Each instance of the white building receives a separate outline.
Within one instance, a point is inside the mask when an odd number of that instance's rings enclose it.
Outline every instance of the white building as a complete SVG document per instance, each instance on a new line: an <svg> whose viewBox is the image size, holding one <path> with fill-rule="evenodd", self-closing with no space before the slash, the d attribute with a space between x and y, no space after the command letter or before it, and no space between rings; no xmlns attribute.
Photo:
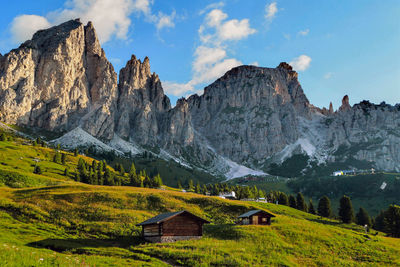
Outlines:
<svg viewBox="0 0 400 267"><path fill-rule="evenodd" d="M234 191L230 191L232 192L224 192L219 194L219 197L226 199L236 199L236 195Z"/></svg>

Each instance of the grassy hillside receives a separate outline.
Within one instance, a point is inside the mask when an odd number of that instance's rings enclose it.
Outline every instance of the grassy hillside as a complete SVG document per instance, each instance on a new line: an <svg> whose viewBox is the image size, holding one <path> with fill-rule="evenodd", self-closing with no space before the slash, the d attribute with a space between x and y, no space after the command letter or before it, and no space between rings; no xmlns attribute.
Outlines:
<svg viewBox="0 0 400 267"><path fill-rule="evenodd" d="M266 203L235 201L189 193L168 190L127 187L95 186L75 182L62 174L66 166L73 170L76 166L78 158L68 154L65 166L52 162L54 149L33 146L20 139L14 137L14 141L0 141L0 261L2 266L166 266L264 266L268 265L291 266L367 266L374 265L378 266L399 265L400 240L386 237L382 233L365 235L360 227L354 224L346 225L334 220L325 219L284 206ZM140 229L136 224L161 212L182 210L184 209L205 218L213 223L204 227L204 239L193 241L184 241L166 244L147 244L140 237ZM272 220L272 226L240 226L234 225L235 218L240 214L255 208L267 209L278 216ZM32 174L36 163L44 169L42 175ZM84 156L89 163L93 160Z"/></svg>
<svg viewBox="0 0 400 267"><path fill-rule="evenodd" d="M163 264L186 265L244 266L248 265L263 266L268 264L292 266L301 265L315 266L360 265L399 265L400 240L385 237L380 233L376 236L363 234L361 228L355 225L344 225L332 220L328 220L279 205L264 203L233 201L193 194L154 189L95 186L77 184L26 189L0 188L0 259L6 266L39 265L43 262L49 265L56 263L78 266L83 262L91 266L107 265L116 266L123 264L148 265L158 266ZM139 237L140 229L134 224L161 212L178 210L185 209L210 220L213 224L205 226L205 234L203 240L193 241L185 241L168 244L146 244ZM277 215L270 226L237 226L232 224L237 215L254 208L261 208L269 210Z"/></svg>

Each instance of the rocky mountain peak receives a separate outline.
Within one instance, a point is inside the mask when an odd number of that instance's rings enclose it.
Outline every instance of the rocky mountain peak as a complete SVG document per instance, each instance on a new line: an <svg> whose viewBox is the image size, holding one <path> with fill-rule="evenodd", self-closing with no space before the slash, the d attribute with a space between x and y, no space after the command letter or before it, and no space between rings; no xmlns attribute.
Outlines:
<svg viewBox="0 0 400 267"><path fill-rule="evenodd" d="M131 89L137 89L145 87L150 76L151 78L150 63L148 57L144 57L143 64L140 59L137 59L135 55L132 55L130 60L127 62L125 67L120 70L120 80L119 84L120 88L124 88L128 87Z"/></svg>
<svg viewBox="0 0 400 267"><path fill-rule="evenodd" d="M351 109L351 107L349 103L349 99L348 95L345 95L342 100L342 104L339 109L341 111L346 111Z"/></svg>
<svg viewBox="0 0 400 267"><path fill-rule="evenodd" d="M334 113L333 105L332 102L330 102L329 107L329 112L330 114Z"/></svg>
<svg viewBox="0 0 400 267"><path fill-rule="evenodd" d="M285 69L289 71L293 71L293 70L292 66L285 62L281 62L278 66L277 68L281 69Z"/></svg>
<svg viewBox="0 0 400 267"><path fill-rule="evenodd" d="M83 28L83 25L78 18L74 20L71 20L56 26L46 29L37 31L33 36L32 39L25 42L19 48L30 48L34 49L39 50L53 51L58 48L59 44L65 42L75 31L79 31L79 28ZM83 37L83 35L80 37L78 32L78 38Z"/></svg>
<svg viewBox="0 0 400 267"><path fill-rule="evenodd" d="M97 34L93 25L91 21L89 21L87 25L84 27L85 33L85 39L86 51L91 54L100 56L101 57L105 57L105 55L104 51L101 47Z"/></svg>

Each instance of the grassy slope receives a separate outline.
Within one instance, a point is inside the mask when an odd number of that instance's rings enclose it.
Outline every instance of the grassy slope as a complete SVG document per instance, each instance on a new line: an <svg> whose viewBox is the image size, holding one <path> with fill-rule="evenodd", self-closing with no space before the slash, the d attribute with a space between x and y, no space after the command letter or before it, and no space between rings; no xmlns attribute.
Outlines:
<svg viewBox="0 0 400 267"><path fill-rule="evenodd" d="M21 139L15 142L0 142L0 170L17 173L19 178L11 183L4 179L0 188L0 261L3 266L52 266L56 265L69 266L105 266L142 265L159 266L171 264L178 265L254 266L277 265L321 265L328 266L347 265L351 266L368 265L399 265L400 240L385 237L381 234L365 236L357 225L344 225L332 220L323 219L285 206L263 203L224 200L219 198L166 190L125 187L94 186L77 183L62 175L65 166L51 162L53 150L23 145ZM204 239L195 241L186 241L168 244L145 244L139 237L140 229L135 224L161 212L185 209L210 220L213 224L205 226ZM237 215L254 208L264 208L276 214L271 226L237 226L232 224ZM33 175L33 158L41 158L40 166L47 170L42 175ZM77 158L69 154L67 164L71 170L76 166Z"/></svg>
<svg viewBox="0 0 400 267"><path fill-rule="evenodd" d="M153 189L94 186L77 184L71 185L46 187L27 189L18 189L0 188L0 259L8 259L11 267L22 260L30 264L39 263L40 257L49 263L55 260L63 264L83 261L92 265L133 264L144 264L157 265L164 264L160 260L178 265L220 265L243 266L250 264L260 266L268 264L293 266L298 265L389 265L400 264L398 256L400 240L381 236L364 235L361 228L355 225L342 225L336 221L324 219L283 206L264 203L233 201L187 193ZM178 210L185 209L210 220L214 223L205 227L205 235L202 240L180 242L168 244L145 244L138 237L140 230L135 224L160 212ZM231 224L237 215L251 208L266 208L277 215L271 226L236 226ZM55 253L45 248L51 248ZM30 257L21 257L26 254Z"/></svg>

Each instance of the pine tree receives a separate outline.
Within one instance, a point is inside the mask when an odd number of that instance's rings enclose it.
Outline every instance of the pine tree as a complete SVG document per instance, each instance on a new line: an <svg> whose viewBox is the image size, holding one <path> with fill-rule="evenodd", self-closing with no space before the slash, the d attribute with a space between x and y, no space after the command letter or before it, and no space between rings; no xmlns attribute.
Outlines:
<svg viewBox="0 0 400 267"><path fill-rule="evenodd" d="M316 212L315 209L313 205L312 199L309 199L309 202L308 211L310 214L314 214L315 216Z"/></svg>
<svg viewBox="0 0 400 267"><path fill-rule="evenodd" d="M357 224L362 226L366 225L370 226L372 225L370 216L369 216L367 212L364 208L360 207L358 213L356 215L356 222Z"/></svg>
<svg viewBox="0 0 400 267"><path fill-rule="evenodd" d="M1 133L0 137L0 141L7 141L7 137L5 133L3 133L5 132Z"/></svg>
<svg viewBox="0 0 400 267"><path fill-rule="evenodd" d="M260 188L258 192L258 197L261 198L265 198L264 190L263 192Z"/></svg>
<svg viewBox="0 0 400 267"><path fill-rule="evenodd" d="M125 174L125 170L122 164L120 164L120 171L119 169L120 175L124 176L123 175Z"/></svg>
<svg viewBox="0 0 400 267"><path fill-rule="evenodd" d="M75 173L74 178L76 182L80 182L80 178L78 173Z"/></svg>
<svg viewBox="0 0 400 267"><path fill-rule="evenodd" d="M89 183L89 179L87 171L86 162L81 158L80 157L78 161L77 172L78 172L79 180L84 183Z"/></svg>
<svg viewBox="0 0 400 267"><path fill-rule="evenodd" d="M95 171L97 170L97 163L95 159L94 161L93 159L92 163L91 167L92 165L92 170Z"/></svg>
<svg viewBox="0 0 400 267"><path fill-rule="evenodd" d="M34 169L33 173L38 174L42 174L42 171L40 166L36 165L34 168Z"/></svg>
<svg viewBox="0 0 400 267"><path fill-rule="evenodd" d="M189 179L191 180L189 180L188 191L193 192L194 191L194 187L193 180Z"/></svg>
<svg viewBox="0 0 400 267"><path fill-rule="evenodd" d="M53 157L53 162L57 163L61 163L61 156L60 152L56 151Z"/></svg>
<svg viewBox="0 0 400 267"><path fill-rule="evenodd" d="M201 193L201 188L199 182L197 182L195 189L195 193L201 194L199 193Z"/></svg>
<svg viewBox="0 0 400 267"><path fill-rule="evenodd" d="M384 231L385 225L385 221L384 223L385 217L385 212L381 210L379 214L375 217L373 227L373 229L380 231Z"/></svg>
<svg viewBox="0 0 400 267"><path fill-rule="evenodd" d="M293 208L297 208L297 205L296 200L294 196L290 195L289 198L289 206Z"/></svg>
<svg viewBox="0 0 400 267"><path fill-rule="evenodd" d="M289 200L287 196L284 192L280 192L278 196L278 204L284 205L288 205L289 204Z"/></svg>
<svg viewBox="0 0 400 267"><path fill-rule="evenodd" d="M67 168L65 168L64 172L64 176L68 177L69 175L69 169Z"/></svg>
<svg viewBox="0 0 400 267"><path fill-rule="evenodd" d="M202 189L201 191L203 191L200 193L205 194L207 193L207 189L206 185L203 184Z"/></svg>
<svg viewBox="0 0 400 267"><path fill-rule="evenodd" d="M97 171L97 183L100 185L104 185L104 181L103 176L101 169L98 168Z"/></svg>
<svg viewBox="0 0 400 267"><path fill-rule="evenodd" d="M178 179L178 184L177 185L180 190L182 190L183 189L180 181Z"/></svg>
<svg viewBox="0 0 400 267"><path fill-rule="evenodd" d="M134 162L132 162L129 173L130 174L136 175L136 168L134 164Z"/></svg>
<svg viewBox="0 0 400 267"><path fill-rule="evenodd" d="M328 217L328 218L332 216L332 212L331 208L330 199L326 196L324 196L320 198L318 206L318 215L322 216L323 217Z"/></svg>
<svg viewBox="0 0 400 267"><path fill-rule="evenodd" d="M153 187L156 188L160 188L162 185L162 179L160 175L161 174L157 174L154 178L153 176Z"/></svg>
<svg viewBox="0 0 400 267"><path fill-rule="evenodd" d="M303 196L302 193L299 192L296 197L296 208L299 210L307 212L307 206L306 204Z"/></svg>
<svg viewBox="0 0 400 267"><path fill-rule="evenodd" d="M104 173L104 184L107 185L111 186L115 185L114 177L113 176L109 168L106 168L105 172Z"/></svg>
<svg viewBox="0 0 400 267"><path fill-rule="evenodd" d="M102 163L103 172L105 172L107 168L107 164L105 160L103 160Z"/></svg>
<svg viewBox="0 0 400 267"><path fill-rule="evenodd" d="M67 154L63 153L61 155L61 162L64 166L66 163L66 155Z"/></svg>
<svg viewBox="0 0 400 267"><path fill-rule="evenodd" d="M76 147L74 150L74 155L75 157L78 156L78 149Z"/></svg>
<svg viewBox="0 0 400 267"><path fill-rule="evenodd" d="M350 223L354 221L354 213L351 201L349 197L347 196L343 196L340 200L339 214L339 218L345 223Z"/></svg>
<svg viewBox="0 0 400 267"><path fill-rule="evenodd" d="M394 205L390 205L387 211L385 211L384 222L384 228L385 232L389 234L390 236L398 238L400 237L400 206Z"/></svg>

